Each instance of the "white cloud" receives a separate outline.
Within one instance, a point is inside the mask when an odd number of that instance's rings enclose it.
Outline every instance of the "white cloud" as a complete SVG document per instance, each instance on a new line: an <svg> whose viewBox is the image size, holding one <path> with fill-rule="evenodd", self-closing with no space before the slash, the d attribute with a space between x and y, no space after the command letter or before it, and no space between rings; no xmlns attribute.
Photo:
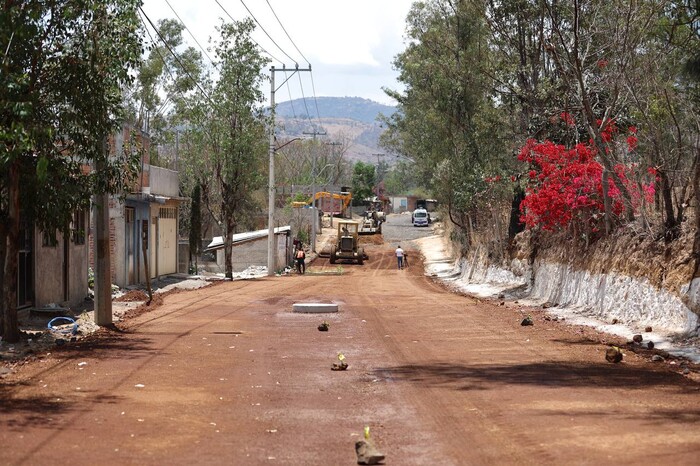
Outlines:
<svg viewBox="0 0 700 466"><path fill-rule="evenodd" d="M320 96L357 96L390 103L381 90L382 86L397 88L396 74L391 67L391 61L403 48L402 36L405 28L405 19L413 0L345 0L245 0L245 4L272 38L292 59L287 58L259 27L254 37L263 48L287 66L293 66L293 60L305 66L306 62L296 50L275 18L267 2L273 7L278 17L300 51L311 63L316 94ZM219 18L230 20L215 0L168 0L187 27L203 47L207 48L210 36L216 36L215 26L221 23ZM165 0L144 0L143 10L153 20L176 17ZM241 0L218 0L230 15L237 19L245 18L248 14ZM290 89L293 98L302 97L297 78ZM303 76L304 93L308 96L312 94L309 76ZM197 46L186 31L183 36L189 45ZM273 62L274 66L281 66L280 62ZM289 98L286 92L283 101Z"/></svg>

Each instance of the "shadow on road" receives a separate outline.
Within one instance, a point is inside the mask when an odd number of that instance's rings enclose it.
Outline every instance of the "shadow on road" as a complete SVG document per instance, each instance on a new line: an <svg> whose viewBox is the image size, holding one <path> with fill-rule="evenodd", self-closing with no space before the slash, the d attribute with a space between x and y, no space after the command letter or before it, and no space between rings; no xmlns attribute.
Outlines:
<svg viewBox="0 0 700 466"><path fill-rule="evenodd" d="M450 386L456 390L487 390L500 385L533 385L547 387L603 387L612 388L641 389L653 386L673 386L682 393L697 394L698 385L679 374L658 371L624 365L547 362L515 365L470 366L441 363L426 365L410 365L381 368L375 371L377 376L390 378L396 381L416 383L423 385Z"/></svg>

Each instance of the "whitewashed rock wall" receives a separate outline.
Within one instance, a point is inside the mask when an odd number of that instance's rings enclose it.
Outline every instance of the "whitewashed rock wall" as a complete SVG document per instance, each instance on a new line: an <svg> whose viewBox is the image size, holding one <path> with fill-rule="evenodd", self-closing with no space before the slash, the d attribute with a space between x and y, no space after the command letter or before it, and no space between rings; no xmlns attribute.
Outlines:
<svg viewBox="0 0 700 466"><path fill-rule="evenodd" d="M485 257L476 255L457 262L460 272L459 281L464 284L479 284L498 285L502 289L526 286L527 298L541 303L548 302L558 307L577 308L577 313L609 322L614 319L639 327L651 326L667 334L697 334L700 326L698 316L685 305L679 296L686 295L691 301L700 303L700 280L696 280L692 285L686 286L677 295L650 285L647 281L617 274L592 274L583 270L574 270L566 264L537 261L533 269L525 261L513 260L507 268L489 265Z"/></svg>

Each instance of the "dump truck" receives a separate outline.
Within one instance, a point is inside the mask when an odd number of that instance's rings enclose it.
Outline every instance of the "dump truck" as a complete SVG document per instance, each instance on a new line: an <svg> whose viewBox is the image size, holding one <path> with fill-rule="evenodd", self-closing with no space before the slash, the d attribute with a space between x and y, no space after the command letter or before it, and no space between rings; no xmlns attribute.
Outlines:
<svg viewBox="0 0 700 466"><path fill-rule="evenodd" d="M364 249L359 246L359 237L360 225L358 222L346 220L339 220L337 227L337 239L336 244L331 247L330 258L330 263L333 264L340 260L348 260L357 262L358 265L363 265L364 260L368 258L365 254Z"/></svg>

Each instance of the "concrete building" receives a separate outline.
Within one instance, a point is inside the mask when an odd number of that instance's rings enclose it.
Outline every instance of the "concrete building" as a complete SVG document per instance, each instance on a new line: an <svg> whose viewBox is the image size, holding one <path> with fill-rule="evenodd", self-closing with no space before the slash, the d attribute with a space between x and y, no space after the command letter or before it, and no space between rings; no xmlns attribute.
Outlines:
<svg viewBox="0 0 700 466"><path fill-rule="evenodd" d="M19 239L17 302L18 308L35 307L39 308L52 304L68 307L80 304L88 294L88 250L86 242L87 212L82 211L73 213L69 234L56 233L53 239L50 234L42 232L27 222L22 222Z"/></svg>
<svg viewBox="0 0 700 466"><path fill-rule="evenodd" d="M179 196L179 185L178 172L150 165L149 160L149 139L147 135L132 128L125 127L122 132L114 136L112 147L119 153L127 143L136 139L143 147L141 169L130 192L121 200L114 196L110 201L110 246L112 283L122 287L146 283L147 270L151 279L178 272L178 229L179 207L184 198ZM91 247L91 264L93 248Z"/></svg>
<svg viewBox="0 0 700 466"><path fill-rule="evenodd" d="M232 272L240 272L251 266L267 266L268 237L269 229L262 229L257 231L234 234L232 238L233 247L232 258ZM279 269L291 263L291 252L293 247L290 226L275 228L276 259ZM219 236L214 238L204 251L215 253L216 261L208 265L204 264L209 272L224 273L225 269L224 248L223 237Z"/></svg>

